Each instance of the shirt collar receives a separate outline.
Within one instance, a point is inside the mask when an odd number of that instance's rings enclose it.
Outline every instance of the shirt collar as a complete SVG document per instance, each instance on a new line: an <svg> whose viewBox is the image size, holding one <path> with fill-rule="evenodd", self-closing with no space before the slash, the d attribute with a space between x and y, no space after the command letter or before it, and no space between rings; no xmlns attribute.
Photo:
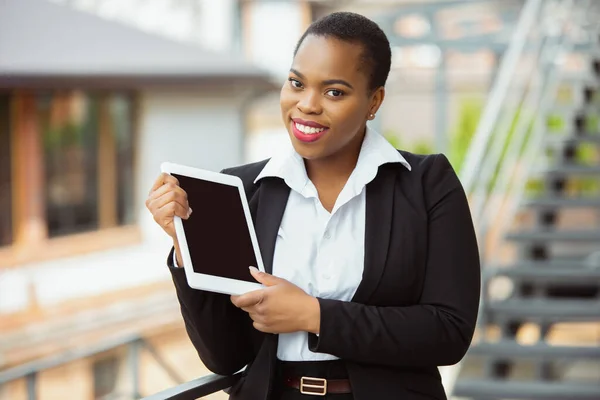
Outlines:
<svg viewBox="0 0 600 400"><path fill-rule="evenodd" d="M349 180L353 188L352 192L356 194L367 184L374 179L380 166L389 163L400 163L410 171L411 167L404 157L382 136L371 128L367 127L356 166ZM272 157L265 166L254 182L255 183L266 177L277 177L283 179L290 188L298 193L303 194L310 181L307 175L303 159L293 148L288 140L287 148Z"/></svg>

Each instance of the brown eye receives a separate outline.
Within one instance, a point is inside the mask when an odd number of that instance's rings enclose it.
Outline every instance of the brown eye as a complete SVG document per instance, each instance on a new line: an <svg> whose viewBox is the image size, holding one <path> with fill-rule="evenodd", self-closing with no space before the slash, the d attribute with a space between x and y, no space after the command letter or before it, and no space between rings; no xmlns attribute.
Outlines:
<svg viewBox="0 0 600 400"><path fill-rule="evenodd" d="M344 95L345 93L340 90L336 89L331 89L326 92L327 95L331 97L340 97Z"/></svg>
<svg viewBox="0 0 600 400"><path fill-rule="evenodd" d="M293 78L289 78L288 80L290 83L292 87L297 88L302 88L302 83L297 80Z"/></svg>

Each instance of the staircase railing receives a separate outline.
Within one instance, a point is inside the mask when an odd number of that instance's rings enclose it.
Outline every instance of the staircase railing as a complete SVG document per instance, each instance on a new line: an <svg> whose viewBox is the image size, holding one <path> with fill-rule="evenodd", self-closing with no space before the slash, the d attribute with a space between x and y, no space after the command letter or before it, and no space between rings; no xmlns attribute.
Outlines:
<svg viewBox="0 0 600 400"><path fill-rule="evenodd" d="M230 388L239 378L241 373L230 376L223 376L212 374L195 379L144 398L143 400L193 400Z"/></svg>
<svg viewBox="0 0 600 400"><path fill-rule="evenodd" d="M469 197L482 252L483 269L482 296L478 324L477 339L471 347L466 363L474 361L482 373L475 376L466 367L452 394L461 398L600 399L600 387L597 383L574 380L558 367L587 359L598 359L597 347L586 343L562 345L550 339L557 323L598 321L598 269L594 269L592 257L586 266L581 260L590 248L597 247L599 235L596 230L569 226L574 224L564 216L579 215L589 219L590 213L570 214L570 210L594 209L600 200L597 195L575 196L567 188L579 185L583 178L599 174L597 166L580 163L582 144L600 143L594 135L599 128L586 128L583 115L597 104L600 73L598 24L599 2L592 0L566 0L544 1L535 9L533 0L524 5L536 22L529 25L529 32L514 37L521 40L519 62L505 63L513 69L510 77L498 77L493 90L461 176ZM561 89L567 88L582 95L571 106L578 118L560 121L569 129L556 138L548 137L553 130L548 119L561 107ZM575 56L589 61L590 70L569 75L567 64ZM524 341L526 330L520 329L528 324L538 329L538 337ZM519 208L534 226L521 226ZM504 242L513 244L517 256L504 250ZM590 54L576 53L587 48ZM572 78L583 85L573 85ZM527 194L528 187L536 191Z"/></svg>
<svg viewBox="0 0 600 400"><path fill-rule="evenodd" d="M498 248L498 242L510 227L525 190L524 182L531 173L546 131L546 114L553 105L561 74L560 59L573 48L572 31L578 24L573 22L583 20L591 3L589 0L559 0L555 1L527 0L524 6L512 40L501 62L497 76L492 88L460 174L463 185L470 198L473 217L480 244L482 259L486 261L496 256L489 249Z"/></svg>
<svg viewBox="0 0 600 400"><path fill-rule="evenodd" d="M130 389L125 393L115 394L115 398L130 398L138 399L142 396L140 388L140 355L142 350L146 351L160 369L176 383L184 382L180 375L144 337L137 334L129 334L102 341L92 345L63 352L0 371L0 395L2 391L3 386L19 380L25 380L26 400L35 400L46 397L39 389L38 380L40 374L48 370L70 364L75 361L97 356L116 349L127 349L127 364L129 371ZM214 382L206 386L214 392L230 386L232 377L223 378L223 387L217 387ZM193 399L197 397L159 397L163 399L176 398L181 400L186 399ZM209 383L207 378L201 383ZM209 394L207 391L204 395Z"/></svg>
<svg viewBox="0 0 600 400"><path fill-rule="evenodd" d="M529 35L535 24L541 8L542 0L527 0L523 8L512 39L500 63L498 70L497 77L491 90L480 120L466 157L461 173L461 181L467 193L472 193L476 187L479 181L477 177L479 169L483 163L494 128L500 116L504 102L508 95L511 82L517 69L519 59L523 53Z"/></svg>
<svg viewBox="0 0 600 400"><path fill-rule="evenodd" d="M591 3L587 0L527 0L524 4L511 41L504 55L461 171L460 178L469 197L474 222L480 245L480 252L484 266L491 261L496 261L504 255L501 246L504 234L510 229L525 192L526 184L540 153L546 130L546 114L553 105L562 70L559 60L573 48L572 29L583 19ZM460 364L452 369L446 389L451 392L461 369ZM485 325L484 313L480 312L479 325ZM483 297L487 296L485 284ZM483 275L485 281L486 271L484 267Z"/></svg>

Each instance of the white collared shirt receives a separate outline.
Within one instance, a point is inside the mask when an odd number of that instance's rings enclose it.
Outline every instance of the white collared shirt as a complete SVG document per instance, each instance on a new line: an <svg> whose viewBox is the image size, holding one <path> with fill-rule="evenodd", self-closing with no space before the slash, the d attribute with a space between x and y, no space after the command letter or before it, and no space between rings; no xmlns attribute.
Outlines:
<svg viewBox="0 0 600 400"><path fill-rule="evenodd" d="M295 284L312 296L350 302L361 281L364 267L365 221L366 209L366 185L374 179L381 165L389 163L400 163L410 170L410 166L403 156L379 134L367 128L356 166L337 199L331 214L322 206L315 187L307 175L303 159L295 152L290 144L288 150L280 153L270 159L254 182L266 177L282 178L291 189L288 201L277 236L273 262L273 274ZM327 354L311 352L308 347L308 335L305 331L279 335L277 357L284 361L312 361L333 360L337 357Z"/></svg>

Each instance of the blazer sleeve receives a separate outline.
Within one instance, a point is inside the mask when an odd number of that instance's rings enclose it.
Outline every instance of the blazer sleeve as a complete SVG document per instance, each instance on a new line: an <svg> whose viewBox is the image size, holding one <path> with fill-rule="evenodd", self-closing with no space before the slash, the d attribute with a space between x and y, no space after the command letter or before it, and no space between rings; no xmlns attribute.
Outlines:
<svg viewBox="0 0 600 400"><path fill-rule="evenodd" d="M321 313L320 336L309 334L309 347L311 351L330 354L349 361L401 367L406 366L432 366L451 365L460 361L468 349L474 332L478 310L480 291L480 263L477 243L467 199L459 180L445 156L436 154L430 167L424 174L424 195L428 213L428 244L426 268L423 290L418 304L404 307L381 307L319 298Z"/></svg>
<svg viewBox="0 0 600 400"><path fill-rule="evenodd" d="M174 267L173 262L174 249L172 249L167 261L176 290L186 330L191 341L205 366L214 373L221 375L230 375L240 370L252 361L256 354L252 338L258 333L253 327L250 319L247 314L233 305L228 295L192 289L187 282L184 269Z"/></svg>

